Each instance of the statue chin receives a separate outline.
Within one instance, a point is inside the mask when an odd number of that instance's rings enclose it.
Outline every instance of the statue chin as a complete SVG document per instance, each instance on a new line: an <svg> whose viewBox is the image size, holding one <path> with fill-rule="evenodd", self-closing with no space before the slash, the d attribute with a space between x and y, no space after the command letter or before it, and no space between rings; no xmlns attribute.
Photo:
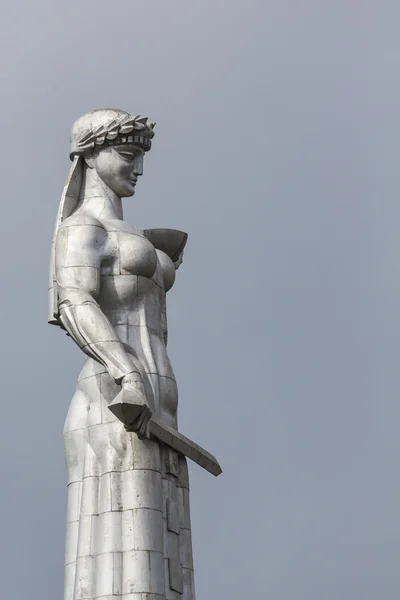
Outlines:
<svg viewBox="0 0 400 600"><path fill-rule="evenodd" d="M127 190L124 190L124 193L120 194L116 194L119 195L120 197L121 198L129 198L134 196L136 191L134 188L133 190L128 192Z"/></svg>

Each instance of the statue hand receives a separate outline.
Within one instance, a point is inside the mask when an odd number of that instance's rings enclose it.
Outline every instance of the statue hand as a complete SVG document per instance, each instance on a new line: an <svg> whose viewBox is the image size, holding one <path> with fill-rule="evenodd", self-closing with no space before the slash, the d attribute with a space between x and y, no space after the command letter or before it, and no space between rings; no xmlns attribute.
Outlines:
<svg viewBox="0 0 400 600"><path fill-rule="evenodd" d="M183 251L182 251L177 260L174 262L175 270L177 270L182 263L183 261Z"/></svg>
<svg viewBox="0 0 400 600"><path fill-rule="evenodd" d="M148 432L148 425L150 420L152 416L152 410L148 407L143 410L141 415L132 423L129 425L125 425L126 431L131 432L136 432L140 439L147 437L149 437Z"/></svg>
<svg viewBox="0 0 400 600"><path fill-rule="evenodd" d="M113 401L109 404L109 408L118 419L122 421L127 431L135 431L140 438L146 436L148 423L152 415L151 410L146 399L144 387L139 375L133 374L124 377L122 381L122 388Z"/></svg>

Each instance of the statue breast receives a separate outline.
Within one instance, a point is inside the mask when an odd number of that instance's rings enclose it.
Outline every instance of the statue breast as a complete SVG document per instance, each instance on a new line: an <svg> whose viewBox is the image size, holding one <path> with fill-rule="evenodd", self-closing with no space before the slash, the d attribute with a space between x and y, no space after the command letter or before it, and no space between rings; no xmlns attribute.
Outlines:
<svg viewBox="0 0 400 600"><path fill-rule="evenodd" d="M103 275L112 274L127 274L143 276L152 279L157 267L157 254L153 245L144 236L139 233L124 231L117 231L108 231L108 241L106 251L102 261L101 271Z"/></svg>

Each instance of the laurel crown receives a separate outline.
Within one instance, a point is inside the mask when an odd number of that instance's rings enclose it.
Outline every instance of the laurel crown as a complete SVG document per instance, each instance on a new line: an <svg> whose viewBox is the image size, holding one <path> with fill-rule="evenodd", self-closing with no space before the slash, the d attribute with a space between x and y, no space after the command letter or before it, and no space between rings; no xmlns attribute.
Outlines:
<svg viewBox="0 0 400 600"><path fill-rule="evenodd" d="M77 145L81 150L101 146L107 143L116 144L119 140L123 143L135 142L150 149L151 144L150 140L154 137L154 131L155 123L150 122L147 117L141 116L121 115L107 124L103 124L85 134L77 140ZM134 133L131 140L122 139L131 133Z"/></svg>

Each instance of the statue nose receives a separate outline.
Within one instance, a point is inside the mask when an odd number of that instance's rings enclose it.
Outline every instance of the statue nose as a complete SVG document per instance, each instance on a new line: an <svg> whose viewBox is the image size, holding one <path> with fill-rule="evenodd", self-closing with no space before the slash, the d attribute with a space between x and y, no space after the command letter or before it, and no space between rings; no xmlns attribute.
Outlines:
<svg viewBox="0 0 400 600"><path fill-rule="evenodd" d="M133 167L133 171L135 175L140 176L143 174L143 155L141 154L137 154L134 160Z"/></svg>

